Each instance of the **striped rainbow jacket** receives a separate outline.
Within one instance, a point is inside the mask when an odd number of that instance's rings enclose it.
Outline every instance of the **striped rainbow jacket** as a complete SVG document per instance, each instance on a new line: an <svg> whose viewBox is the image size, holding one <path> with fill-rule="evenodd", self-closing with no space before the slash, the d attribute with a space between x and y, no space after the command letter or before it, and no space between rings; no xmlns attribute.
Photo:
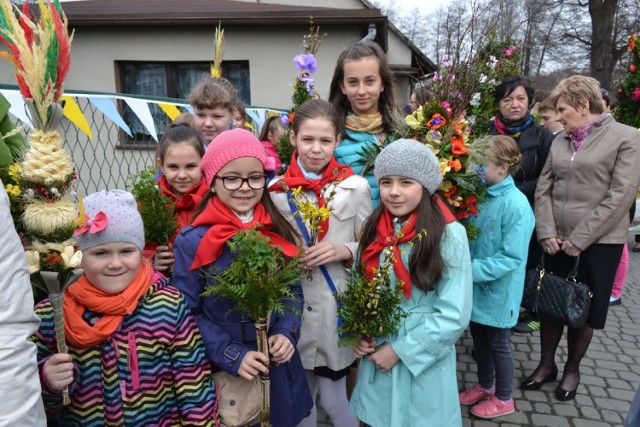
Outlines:
<svg viewBox="0 0 640 427"><path fill-rule="evenodd" d="M63 408L61 394L54 391L47 384L42 372L43 365L56 350L52 306L47 298L36 306L36 312L42 321L40 328L32 337L38 348L38 362L43 391L43 400L48 416L58 418L59 425L70 426L213 426L214 402L215 398L209 362L205 355L202 339L181 293L169 284L168 279L162 278L154 283L141 299L135 311L124 318L123 322L110 338L91 348L83 349L68 347L76 368L75 379L69 389L71 404ZM90 322L98 314L86 312L84 316Z"/></svg>

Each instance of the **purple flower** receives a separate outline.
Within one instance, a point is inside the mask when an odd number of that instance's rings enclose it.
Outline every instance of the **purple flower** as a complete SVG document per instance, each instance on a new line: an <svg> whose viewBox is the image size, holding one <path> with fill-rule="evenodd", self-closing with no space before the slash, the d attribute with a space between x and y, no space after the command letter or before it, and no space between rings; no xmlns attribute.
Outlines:
<svg viewBox="0 0 640 427"><path fill-rule="evenodd" d="M303 71L302 71L298 77L298 80L305 83L306 89L309 96L313 96L314 94L313 87L315 84L315 80L311 77L309 72Z"/></svg>
<svg viewBox="0 0 640 427"><path fill-rule="evenodd" d="M293 61L299 71L307 71L314 74L317 70L317 62L315 56L312 54L304 53L306 54L299 54L295 56Z"/></svg>
<svg viewBox="0 0 640 427"><path fill-rule="evenodd" d="M284 126L289 126L289 122L288 115L284 115L281 117L281 121Z"/></svg>
<svg viewBox="0 0 640 427"><path fill-rule="evenodd" d="M495 56L491 55L489 58L490 64L490 68L493 69L495 68L498 62L498 61Z"/></svg>
<svg viewBox="0 0 640 427"><path fill-rule="evenodd" d="M441 137L441 136L440 132L436 131L432 131L431 134L431 136L435 139L440 139Z"/></svg>
<svg viewBox="0 0 640 427"><path fill-rule="evenodd" d="M442 61L442 66L446 68L450 67L452 64L448 56L449 55L444 55Z"/></svg>

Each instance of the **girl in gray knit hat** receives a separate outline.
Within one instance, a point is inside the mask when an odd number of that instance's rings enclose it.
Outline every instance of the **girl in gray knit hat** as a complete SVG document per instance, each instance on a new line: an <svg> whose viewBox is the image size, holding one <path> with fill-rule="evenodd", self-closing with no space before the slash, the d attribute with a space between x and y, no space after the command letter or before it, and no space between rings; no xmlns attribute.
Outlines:
<svg viewBox="0 0 640 427"><path fill-rule="evenodd" d="M456 378L455 343L468 325L471 312L472 296L471 266L466 233L443 202L434 195L442 181L438 160L428 147L412 139L401 139L390 144L381 151L375 162L375 177L379 184L381 203L363 226L358 256L364 274L378 268L384 249L393 250L395 257L392 274L393 280L402 284L403 300L400 307L407 313L395 335L359 340L353 353L358 357L364 357L360 365L358 381L350 402L351 408L360 420L371 426L419 426L432 425L451 426L462 425Z"/></svg>

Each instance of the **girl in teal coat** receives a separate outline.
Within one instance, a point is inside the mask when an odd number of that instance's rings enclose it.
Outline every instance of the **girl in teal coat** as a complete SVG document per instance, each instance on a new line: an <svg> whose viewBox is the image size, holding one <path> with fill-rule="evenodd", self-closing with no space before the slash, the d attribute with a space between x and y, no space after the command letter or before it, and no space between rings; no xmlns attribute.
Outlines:
<svg viewBox="0 0 640 427"><path fill-rule="evenodd" d="M359 259L366 275L373 268L379 268L382 252L397 241L392 273L392 281L397 284L396 277L402 281L403 300L400 307L407 314L396 333L386 337L375 337L371 340L360 339L354 350L355 357L362 357L356 386L351 399L350 406L358 418L368 425L389 427L460 426L462 422L460 408L457 396L455 343L468 325L471 312L472 292L471 269L468 245L464 227L458 223L443 202L433 196L442 181L437 159L428 147L414 140L402 139L394 142L383 149L375 161L375 176L379 184L382 203L364 224L359 250Z"/></svg>
<svg viewBox="0 0 640 427"><path fill-rule="evenodd" d="M398 110L396 99L396 82L383 50L376 42L367 41L357 43L343 51L338 59L330 87L329 100L345 120L340 133L344 138L334 152L337 161L351 167L355 173L365 177L370 184L373 207L377 207L380 201L378 185L369 162L363 156L363 150L370 150L376 146L381 146L392 131L392 121L393 113Z"/></svg>
<svg viewBox="0 0 640 427"><path fill-rule="evenodd" d="M512 413L516 410L511 396L514 364L509 336L509 331L517 322L523 287L529 240L534 227L534 215L525 195L517 189L510 174L519 166L521 154L514 140L508 136L489 137L489 148L486 153L487 159L486 181L489 186L487 201L481 208L478 217L472 220L481 231L481 235L470 245L472 261L473 291L473 307L470 326L478 369L478 383L460 394L460 403L466 405L477 404L469 411L477 417L488 419Z"/></svg>

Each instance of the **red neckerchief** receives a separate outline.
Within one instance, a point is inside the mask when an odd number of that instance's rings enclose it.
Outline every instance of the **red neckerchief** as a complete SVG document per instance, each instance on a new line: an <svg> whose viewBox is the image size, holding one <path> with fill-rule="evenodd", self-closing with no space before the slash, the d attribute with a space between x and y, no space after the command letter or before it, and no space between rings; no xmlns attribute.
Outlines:
<svg viewBox="0 0 640 427"><path fill-rule="evenodd" d="M211 225L204 235L198 246L194 259L190 267L190 271L214 262L222 251L225 244L240 230L246 230L256 227L258 231L269 239L271 245L282 248L284 254L290 257L298 255L298 247L272 231L272 219L260 201L254 208L253 218L249 223L243 223L234 212L221 202L218 197L214 196L202 212L192 223L194 227L202 225Z"/></svg>
<svg viewBox="0 0 640 427"><path fill-rule="evenodd" d="M403 282L402 291L406 298L410 300L412 285L410 275L402 261L401 254L398 244L411 241L416 235L415 225L417 217L417 213L413 212L402 229L404 235L400 238L395 234L393 224L393 216L385 207L378 222L376 230L376 238L363 252L361 261L365 266L364 274L366 279L370 281L374 279L374 269L379 268L380 254L387 247L392 246L394 256L393 267L396 277ZM435 198L447 224L456 221L455 217L446 206L439 198Z"/></svg>
<svg viewBox="0 0 640 427"><path fill-rule="evenodd" d="M157 183L165 196L175 201L175 211L177 215L180 228L183 228L191 223L191 216L203 198L209 190L209 188L204 177L201 178L199 182L188 190L181 196L176 195L172 190L164 175L157 180Z"/></svg>
<svg viewBox="0 0 640 427"><path fill-rule="evenodd" d="M341 164L336 161L335 156L333 156L327 165L320 179L314 180L310 180L305 177L298 163L298 153L296 149L293 155L289 166L286 172L281 179L274 184L270 186L270 191L279 192L285 191L285 187L280 184L285 183L288 188L293 189L301 187L303 191L312 191L316 196L318 200L318 206L323 208L326 204L326 200L321 196L323 188L328 184L337 181L341 181L355 174L349 166ZM329 219L322 221L319 225L321 230L318 236L318 241L321 241L328 231L329 227Z"/></svg>

